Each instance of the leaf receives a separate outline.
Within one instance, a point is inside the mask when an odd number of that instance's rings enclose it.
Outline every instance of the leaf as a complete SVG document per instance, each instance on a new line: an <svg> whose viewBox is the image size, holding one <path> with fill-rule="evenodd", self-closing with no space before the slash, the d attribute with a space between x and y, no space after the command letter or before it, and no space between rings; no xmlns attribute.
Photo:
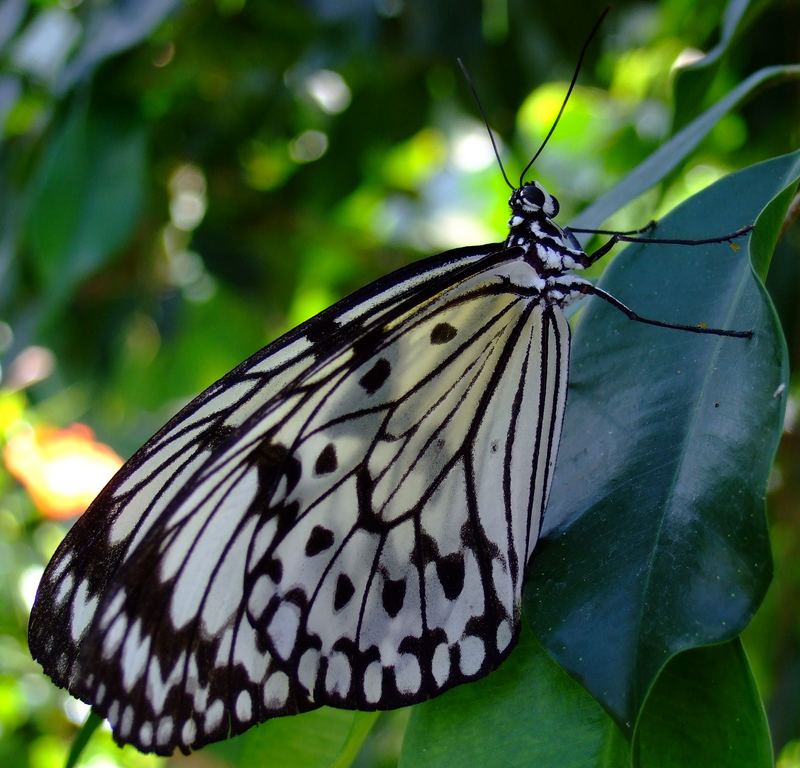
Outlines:
<svg viewBox="0 0 800 768"><path fill-rule="evenodd" d="M79 763L82 754L96 730L102 725L103 719L91 710L88 716L76 735L71 745L64 768L75 768Z"/></svg>
<svg viewBox="0 0 800 768"><path fill-rule="evenodd" d="M378 716L377 712L353 712L324 707L301 715L273 719L231 740L211 745L204 750L227 758L230 763L241 768L260 768L268 759L268 764L285 768L346 768L351 764Z"/></svg>
<svg viewBox="0 0 800 768"><path fill-rule="evenodd" d="M140 124L126 125L96 113L88 114L83 106L76 107L52 141L31 184L31 196L25 234L36 273L46 289L46 296L54 305L68 296L75 285L101 267L124 244L136 225L144 194L145 176L145 134Z"/></svg>
<svg viewBox="0 0 800 768"><path fill-rule="evenodd" d="M685 125L691 116L696 113L698 105L702 103L726 55L731 51L736 40L768 5L771 0L730 0L723 15L719 42L699 60L677 70L674 85L675 118L673 128L679 128Z"/></svg>
<svg viewBox="0 0 800 768"><path fill-rule="evenodd" d="M564 768L625 768L631 764L631 749L614 722L582 687L553 662L526 626L517 647L498 671L478 682L461 686L412 709L399 767L460 768L466 764L489 768L541 766ZM649 768L768 768L772 765L769 733L761 702L739 640L690 651L671 660L647 700L636 741L640 764Z"/></svg>
<svg viewBox="0 0 800 768"><path fill-rule="evenodd" d="M346 740L335 761L331 764L332 768L346 768L354 762L367 737L379 718L379 712L354 712L350 729Z"/></svg>
<svg viewBox="0 0 800 768"><path fill-rule="evenodd" d="M749 76L715 104L676 134L651 155L622 180L585 209L570 223L573 227L595 228L614 213L665 177L683 161L726 113L757 92L760 88L800 77L800 65L766 67Z"/></svg>
<svg viewBox="0 0 800 768"><path fill-rule="evenodd" d="M524 627L517 647L498 670L480 681L455 688L438 697L413 708L402 749L399 768L411 768L422 765L428 768L460 768L466 764L488 768L526 768L530 766L557 766L561 768L624 768L628 763L628 746L617 727L592 698L547 656L528 628Z"/></svg>
<svg viewBox="0 0 800 768"><path fill-rule="evenodd" d="M649 318L754 331L752 340L690 334L638 324L595 298L587 304L575 333L568 400L561 448L539 548L533 559L524 602L526 615L545 646L606 708L629 735L652 684L668 659L682 650L732 638L746 625L759 603L772 575L764 510L765 487L781 427L786 398L779 386L787 381L786 349L771 302L753 273L745 248L736 252L725 243L709 246L631 246L605 272L601 287ZM800 177L800 152L761 163L724 179L689 200L662 221L658 237L696 238L729 232L753 220ZM779 218L773 213L757 228L774 227ZM775 234L760 233L763 243Z"/></svg>
<svg viewBox="0 0 800 768"><path fill-rule="evenodd" d="M683 653L672 659L658 679L644 708L637 734L639 764L648 768L669 768L673 766L705 768L771 768L773 761L771 741L765 713L741 642L737 639L722 645L696 649Z"/></svg>

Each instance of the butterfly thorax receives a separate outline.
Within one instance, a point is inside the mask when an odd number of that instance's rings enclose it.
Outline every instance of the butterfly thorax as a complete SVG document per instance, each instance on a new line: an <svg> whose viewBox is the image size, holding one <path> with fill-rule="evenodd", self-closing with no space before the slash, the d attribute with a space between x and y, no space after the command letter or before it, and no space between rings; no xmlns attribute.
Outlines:
<svg viewBox="0 0 800 768"><path fill-rule="evenodd" d="M512 213L509 222L509 233L505 245L509 248L513 247L522 249L525 261L533 270L538 279L533 281L544 297L561 304L567 286L560 280L569 270L582 269L586 255L572 233L563 229L553 220L559 211L559 204L556 198L548 193L538 182L532 181L524 184L513 192L509 201ZM577 279L572 277L570 283Z"/></svg>

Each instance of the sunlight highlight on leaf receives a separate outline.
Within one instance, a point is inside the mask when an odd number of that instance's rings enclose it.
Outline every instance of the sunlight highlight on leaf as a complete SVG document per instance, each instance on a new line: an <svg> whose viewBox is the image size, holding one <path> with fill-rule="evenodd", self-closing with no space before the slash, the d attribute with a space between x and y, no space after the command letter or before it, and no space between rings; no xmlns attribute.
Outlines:
<svg viewBox="0 0 800 768"><path fill-rule="evenodd" d="M384 163L384 174L387 181L400 188L412 190L417 189L441 169L447 155L447 141L441 131L428 127L418 132L408 140L396 146L387 153Z"/></svg>
<svg viewBox="0 0 800 768"><path fill-rule="evenodd" d="M614 127L613 103L604 92L577 85L570 98L569 108L564 111L556 131L548 142L548 152L542 156L542 163L546 163L557 150L567 153L584 153L593 147L602 146L608 134ZM567 84L562 81L545 84L531 92L520 107L517 118L519 134L524 136L533 150L544 139L557 115L562 103Z"/></svg>

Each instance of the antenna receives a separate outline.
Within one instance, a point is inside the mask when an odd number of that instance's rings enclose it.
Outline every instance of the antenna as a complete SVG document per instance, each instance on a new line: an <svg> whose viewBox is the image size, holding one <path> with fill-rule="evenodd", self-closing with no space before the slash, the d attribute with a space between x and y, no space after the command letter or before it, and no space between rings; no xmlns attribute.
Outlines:
<svg viewBox="0 0 800 768"><path fill-rule="evenodd" d="M459 56L457 59L459 65L477 104L489 136L497 161L504 179L509 188L514 192L515 188L508 178L499 153L492 130L491 129L473 81L465 65Z"/></svg>
<svg viewBox="0 0 800 768"><path fill-rule="evenodd" d="M604 19L609 12L611 7L607 6L598 19L595 24L584 43L580 53L576 67L563 102L557 115L548 133L539 148L525 167L520 175L520 186L522 186L525 176L539 156L552 135L558 123L568 101L575 85L580 71L584 57L588 47Z"/></svg>

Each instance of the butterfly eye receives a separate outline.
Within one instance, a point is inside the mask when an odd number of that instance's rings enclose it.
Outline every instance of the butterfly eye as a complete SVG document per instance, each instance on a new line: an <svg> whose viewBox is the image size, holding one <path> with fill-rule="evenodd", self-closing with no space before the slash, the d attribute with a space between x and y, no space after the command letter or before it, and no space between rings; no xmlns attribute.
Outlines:
<svg viewBox="0 0 800 768"><path fill-rule="evenodd" d="M545 201L545 193L537 185L529 184L524 187L523 198L528 205L538 208L543 208Z"/></svg>

